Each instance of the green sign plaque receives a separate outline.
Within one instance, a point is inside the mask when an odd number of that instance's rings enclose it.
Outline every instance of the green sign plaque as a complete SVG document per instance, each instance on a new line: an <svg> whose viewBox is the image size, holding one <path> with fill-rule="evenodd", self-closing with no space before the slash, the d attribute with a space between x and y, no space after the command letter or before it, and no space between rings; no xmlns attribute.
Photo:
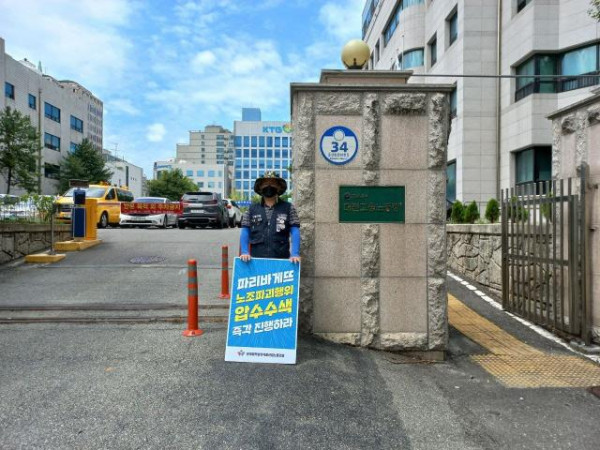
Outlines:
<svg viewBox="0 0 600 450"><path fill-rule="evenodd" d="M340 186L339 191L339 222L360 223L405 223L405 186Z"/></svg>

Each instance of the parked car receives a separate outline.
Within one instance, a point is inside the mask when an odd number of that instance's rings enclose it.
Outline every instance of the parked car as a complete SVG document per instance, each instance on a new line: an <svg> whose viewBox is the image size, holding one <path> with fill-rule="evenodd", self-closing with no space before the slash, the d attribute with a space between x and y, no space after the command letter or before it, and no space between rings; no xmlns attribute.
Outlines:
<svg viewBox="0 0 600 450"><path fill-rule="evenodd" d="M228 223L230 227L241 227L242 213L239 207L235 201L230 199L223 199L223 203L228 213Z"/></svg>
<svg viewBox="0 0 600 450"><path fill-rule="evenodd" d="M99 228L104 228L108 225L119 226L120 220L121 202L132 202L134 198L133 194L125 187L116 187L105 184L96 184L83 188L86 192L86 198L98 198L97 216ZM73 193L76 188L71 188L57 199L57 220L63 222L70 224L73 207Z"/></svg>
<svg viewBox="0 0 600 450"><path fill-rule="evenodd" d="M222 203L220 194L207 191L201 192L187 192L181 197L182 209L182 213L178 220L178 228L195 227L203 227L212 226L216 228L224 228L228 222L228 215L225 208Z"/></svg>
<svg viewBox="0 0 600 450"><path fill-rule="evenodd" d="M121 212L120 217L120 225L122 228L134 226L141 227L148 227L153 226L165 228L171 227L176 227L178 223L178 213L171 211L159 211L146 208L135 209L131 212L126 214ZM141 197L134 200L133 206L139 203L144 204L168 204L172 203L167 198L161 197Z"/></svg>

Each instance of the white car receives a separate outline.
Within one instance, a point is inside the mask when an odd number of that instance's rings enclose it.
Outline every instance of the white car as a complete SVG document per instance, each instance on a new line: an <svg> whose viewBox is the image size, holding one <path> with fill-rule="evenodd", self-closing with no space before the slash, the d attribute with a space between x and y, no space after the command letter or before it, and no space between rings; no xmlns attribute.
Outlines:
<svg viewBox="0 0 600 450"><path fill-rule="evenodd" d="M241 227L242 213L240 209L234 200L228 199L223 199L223 204L227 211L228 215L228 223L229 227Z"/></svg>
<svg viewBox="0 0 600 450"><path fill-rule="evenodd" d="M178 216L175 212L169 211L158 213L147 213L142 211L125 214L121 212L119 225L123 228L136 226L139 227L148 227L153 226L165 228L177 226ZM142 197L135 199L133 203L156 204L179 203L177 202L172 202L166 198L160 197Z"/></svg>

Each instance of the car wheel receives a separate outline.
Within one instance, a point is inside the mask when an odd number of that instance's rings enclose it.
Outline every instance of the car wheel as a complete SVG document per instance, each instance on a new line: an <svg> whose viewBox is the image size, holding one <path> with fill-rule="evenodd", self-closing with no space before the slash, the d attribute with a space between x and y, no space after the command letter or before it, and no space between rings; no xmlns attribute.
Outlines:
<svg viewBox="0 0 600 450"><path fill-rule="evenodd" d="M180 222L179 221L177 225L179 229L184 229L186 228L184 223Z"/></svg>
<svg viewBox="0 0 600 450"><path fill-rule="evenodd" d="M168 219L167 215L165 215L163 221L162 228L164 229L168 228Z"/></svg>
<svg viewBox="0 0 600 450"><path fill-rule="evenodd" d="M230 228L234 228L235 226L235 217L232 217L229 221L229 226Z"/></svg>
<svg viewBox="0 0 600 450"><path fill-rule="evenodd" d="M107 227L108 225L108 216L106 212L103 212L101 215L99 223L98 222L98 227L103 229Z"/></svg>

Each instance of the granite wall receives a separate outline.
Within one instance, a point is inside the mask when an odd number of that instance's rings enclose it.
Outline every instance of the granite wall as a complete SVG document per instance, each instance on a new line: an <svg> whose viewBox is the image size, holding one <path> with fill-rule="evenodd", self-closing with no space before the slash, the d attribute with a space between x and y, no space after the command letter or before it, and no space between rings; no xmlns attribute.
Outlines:
<svg viewBox="0 0 600 450"><path fill-rule="evenodd" d="M12 224L0 223L0 264L6 263L33 253L42 251L50 248L51 240L50 225L46 224ZM70 225L55 225L55 242L71 239L71 230Z"/></svg>
<svg viewBox="0 0 600 450"><path fill-rule="evenodd" d="M358 86L318 84L292 85L292 120L294 129L293 158L294 201L301 219L302 255L300 329L335 342L380 349L436 351L445 349L447 344L445 172L448 123L448 86L412 85L381 86L366 80ZM339 223L339 189L340 185L371 186L405 186L406 198L405 223ZM330 164L319 152L319 137L334 124L348 127L356 133L359 143L359 153L352 162L341 166Z"/></svg>

